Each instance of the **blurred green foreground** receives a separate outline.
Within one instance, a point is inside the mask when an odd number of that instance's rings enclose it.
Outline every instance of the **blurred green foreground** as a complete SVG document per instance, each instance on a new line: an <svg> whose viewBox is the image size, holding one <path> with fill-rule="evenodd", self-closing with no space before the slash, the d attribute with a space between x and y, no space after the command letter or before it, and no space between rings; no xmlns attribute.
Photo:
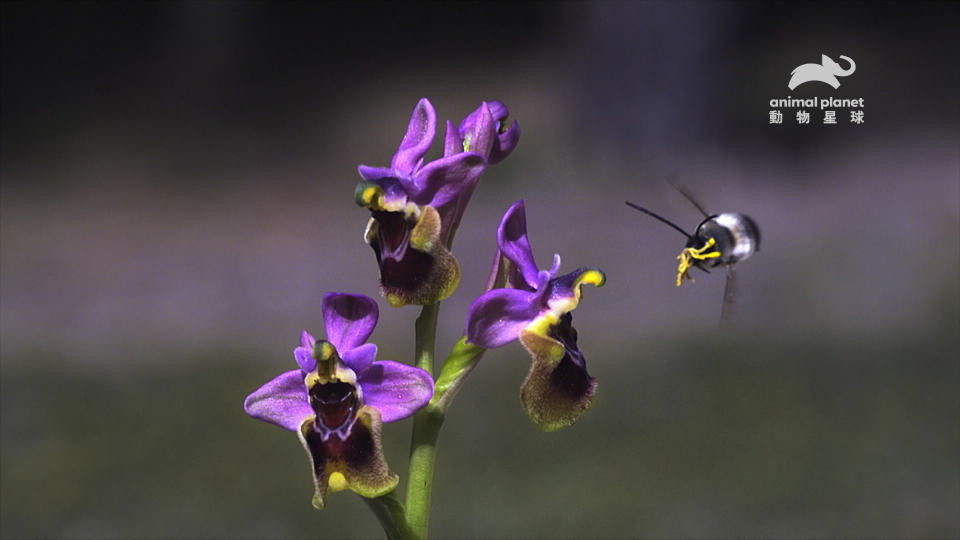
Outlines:
<svg viewBox="0 0 960 540"><path fill-rule="evenodd" d="M944 327L916 336L827 337L691 335L588 352L589 367L600 383L596 406L573 427L554 434L541 433L524 418L517 391L528 364L520 347L485 358L451 412L441 437L431 533L437 537L816 537L945 537L958 535L958 417L956 312L944 313ZM382 534L360 500L351 493L336 494L322 513L310 508L311 480L307 458L294 435L245 417L240 406L245 395L287 366L261 360L268 355L219 350L170 367L72 370L40 354L5 363L2 380L2 524L4 537L108 537L308 538L376 537ZM394 470L404 476L409 420L386 427L387 456ZM635 358L610 362L626 350Z"/></svg>

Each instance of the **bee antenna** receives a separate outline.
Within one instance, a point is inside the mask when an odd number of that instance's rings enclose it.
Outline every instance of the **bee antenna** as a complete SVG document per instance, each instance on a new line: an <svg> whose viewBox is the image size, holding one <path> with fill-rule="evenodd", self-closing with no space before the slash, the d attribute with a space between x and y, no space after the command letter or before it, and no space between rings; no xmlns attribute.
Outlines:
<svg viewBox="0 0 960 540"><path fill-rule="evenodd" d="M678 231L690 240L691 235L686 232L681 228L672 222L653 212L649 210L639 206L629 201L624 201L627 205L648 215L668 225Z"/></svg>

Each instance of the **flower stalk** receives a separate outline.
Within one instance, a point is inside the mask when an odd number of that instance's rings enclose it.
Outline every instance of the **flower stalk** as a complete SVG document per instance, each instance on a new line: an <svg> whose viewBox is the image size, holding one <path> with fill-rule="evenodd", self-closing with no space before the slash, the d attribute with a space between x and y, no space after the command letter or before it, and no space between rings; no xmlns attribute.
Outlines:
<svg viewBox="0 0 960 540"><path fill-rule="evenodd" d="M405 517L403 505L399 500L395 490L383 496L374 498L361 497L376 517L384 530L388 540L405 540L413 538L412 533L408 525Z"/></svg>
<svg viewBox="0 0 960 540"><path fill-rule="evenodd" d="M414 415L414 425L412 433L406 502L406 518L414 538L426 539L428 529L433 473L437 441L444 418L443 412L426 407ZM429 373L433 374L436 331L439 308L439 303L424 305L415 324L415 353L416 365Z"/></svg>

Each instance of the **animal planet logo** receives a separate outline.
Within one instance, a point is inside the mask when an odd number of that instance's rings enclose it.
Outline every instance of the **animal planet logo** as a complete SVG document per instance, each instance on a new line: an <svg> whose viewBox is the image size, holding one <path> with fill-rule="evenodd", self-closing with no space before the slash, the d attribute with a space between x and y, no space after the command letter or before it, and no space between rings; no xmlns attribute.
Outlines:
<svg viewBox="0 0 960 540"><path fill-rule="evenodd" d="M770 100L768 122L772 125L783 125L785 118L793 116L798 125L810 125L815 120L824 125L838 125L845 112L849 114L849 124L860 125L865 124L864 98L839 98L831 97L821 98L817 96L806 98L788 97ZM856 65L852 58L841 55L840 59L849 65L845 68L824 54L821 64L809 63L798 66L792 72L787 87L792 90L807 82L821 82L835 89L839 88L840 82L837 77L850 76L856 69ZM820 110L822 117L815 118L810 110ZM785 114L783 109L796 109Z"/></svg>
<svg viewBox="0 0 960 540"><path fill-rule="evenodd" d="M829 85L835 89L839 88L840 82L837 77L844 77L853 74L856 68L855 62L849 57L842 55L838 58L845 61L850 65L846 70L838 63L825 54L822 54L821 64L811 63L804 64L797 67L791 72L791 77L787 85L790 90L794 90L799 86L808 82L822 82Z"/></svg>

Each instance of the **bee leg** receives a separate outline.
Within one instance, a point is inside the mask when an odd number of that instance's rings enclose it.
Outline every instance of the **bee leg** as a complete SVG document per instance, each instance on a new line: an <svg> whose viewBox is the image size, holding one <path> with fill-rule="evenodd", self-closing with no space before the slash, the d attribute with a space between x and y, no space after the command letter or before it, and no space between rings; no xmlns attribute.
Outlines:
<svg viewBox="0 0 960 540"><path fill-rule="evenodd" d="M738 293L736 274L733 264L727 264L727 274L721 311L720 324L721 329L729 327L735 317L735 310Z"/></svg>
<svg viewBox="0 0 960 540"><path fill-rule="evenodd" d="M676 283L678 288L681 286L684 279L688 279L693 282L693 278L688 272L691 266L695 266L700 267L696 261L703 261L709 259L721 257L720 251L709 251L716 243L715 239L711 236L702 248L686 247L678 257L679 261L677 279Z"/></svg>

